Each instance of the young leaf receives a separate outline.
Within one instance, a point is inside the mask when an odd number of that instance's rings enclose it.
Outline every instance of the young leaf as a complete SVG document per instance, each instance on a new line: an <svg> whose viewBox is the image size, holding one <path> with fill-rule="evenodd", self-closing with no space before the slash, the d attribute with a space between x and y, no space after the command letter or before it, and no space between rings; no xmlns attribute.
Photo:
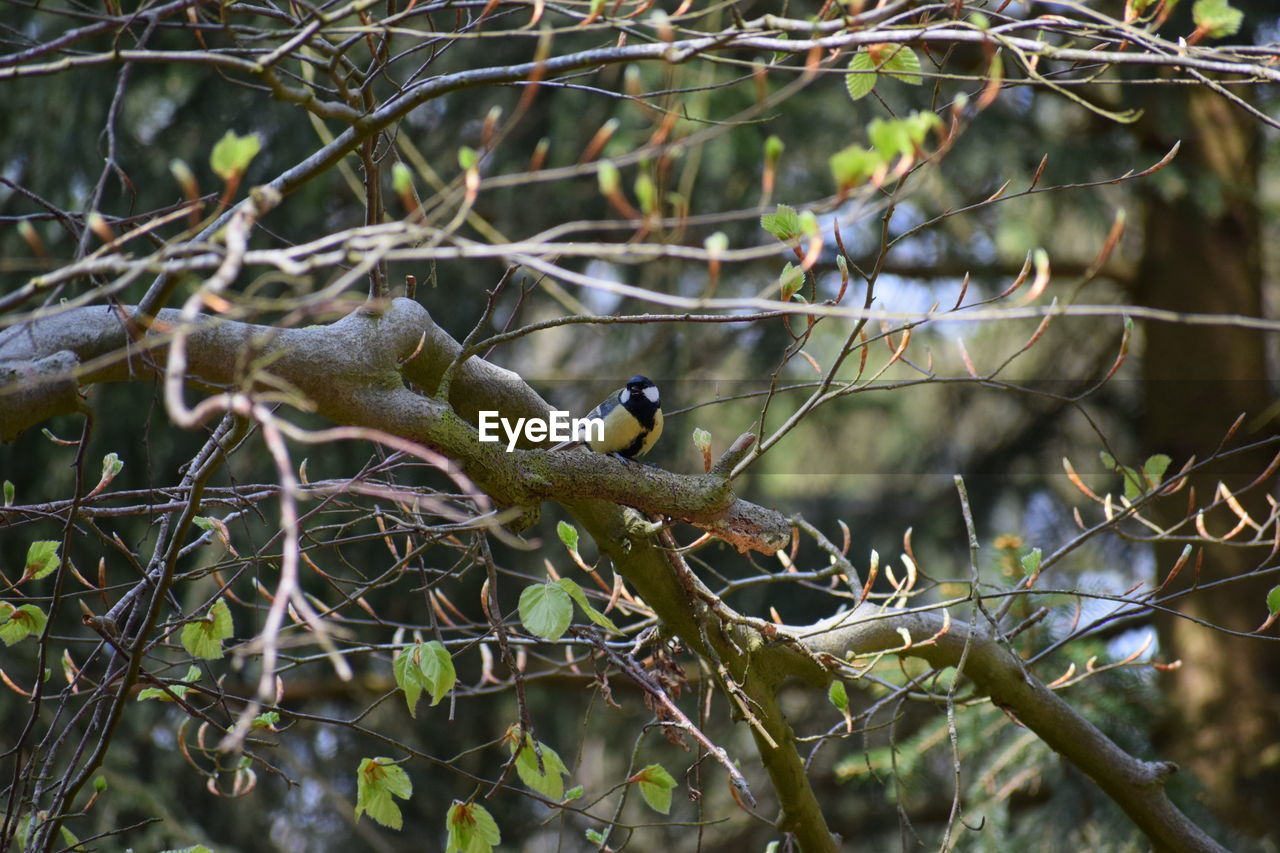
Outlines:
<svg viewBox="0 0 1280 853"><path fill-rule="evenodd" d="M580 585L568 578L560 578L557 583L579 607L592 622L614 633L620 633L619 629L609 618L599 611L590 603Z"/></svg>
<svg viewBox="0 0 1280 853"><path fill-rule="evenodd" d="M897 45L892 48L889 55L880 66L880 70L892 77L910 85L918 85L922 84L921 63L916 53L909 47L905 45Z"/></svg>
<svg viewBox="0 0 1280 853"><path fill-rule="evenodd" d="M432 706L438 704L456 684L456 672L451 655L441 642L432 640L422 644L419 656L419 664L421 671L427 682L427 688L432 697Z"/></svg>
<svg viewBox="0 0 1280 853"><path fill-rule="evenodd" d="M400 196L404 196L412 190L413 184L413 178L411 169L404 162L397 162L393 165L392 172L392 181L393 191Z"/></svg>
<svg viewBox="0 0 1280 853"><path fill-rule="evenodd" d="M572 604L569 594L558 584L550 582L530 586L524 589L519 599L518 609L522 624L530 633L548 640L557 640L563 635L572 618Z"/></svg>
<svg viewBox="0 0 1280 853"><path fill-rule="evenodd" d="M848 66L848 72L845 76L846 88L850 98L856 102L867 95L873 90L877 80L875 62L867 51L861 49L852 58Z"/></svg>
<svg viewBox="0 0 1280 853"><path fill-rule="evenodd" d="M1036 548L1031 551L1020 558L1020 565L1024 574L1028 576L1033 575L1039 571L1042 558L1042 549Z"/></svg>
<svg viewBox="0 0 1280 853"><path fill-rule="evenodd" d="M425 678L414 659L420 644L411 644L402 648L393 660L393 674L398 688L403 690L410 715L416 718L416 706L421 695L426 686Z"/></svg>
<svg viewBox="0 0 1280 853"><path fill-rule="evenodd" d="M381 825L398 830L402 827L402 815L392 796L407 800L412 794L412 785L405 771L387 757L363 758L357 770L357 801L354 818L359 819L363 813Z"/></svg>
<svg viewBox="0 0 1280 853"><path fill-rule="evenodd" d="M607 160L599 162L597 172L598 184L601 194L607 196L611 195L618 190L620 179L619 171L613 163Z"/></svg>
<svg viewBox="0 0 1280 853"><path fill-rule="evenodd" d="M38 580L50 574L59 568L60 560L58 553L59 542L50 540L33 541L28 549L23 577Z"/></svg>
<svg viewBox="0 0 1280 853"><path fill-rule="evenodd" d="M461 146L458 150L457 157L459 165L465 171L469 171L477 166L479 158L478 153L473 149L467 146Z"/></svg>
<svg viewBox="0 0 1280 853"><path fill-rule="evenodd" d="M506 739L513 754L519 749L519 754L516 760L516 770L522 781L531 789L552 800L561 801L564 796L564 777L569 775L569 771L556 751L547 745L536 741L528 734L521 735L520 726L511 726ZM541 754L541 769L539 765L539 750Z"/></svg>
<svg viewBox="0 0 1280 853"><path fill-rule="evenodd" d="M234 631L231 613L224 599L220 598L211 606L207 616L184 625L181 635L181 642L185 650L195 658L208 659L219 659L223 656L222 641L232 636Z"/></svg>
<svg viewBox="0 0 1280 853"><path fill-rule="evenodd" d="M0 616L0 640L8 647L30 636L38 636L43 632L47 621L45 613L38 607L32 604L25 604L15 608L11 605L4 604Z"/></svg>
<svg viewBox="0 0 1280 853"><path fill-rule="evenodd" d="M455 800L449 809L446 818L448 837L446 853L491 853L493 847L501 842L501 835L498 827L491 814L481 805Z"/></svg>
<svg viewBox="0 0 1280 853"><path fill-rule="evenodd" d="M779 278L779 283L782 301L789 301L804 284L805 274L803 269L787 262L784 266Z"/></svg>
<svg viewBox="0 0 1280 853"><path fill-rule="evenodd" d="M144 701L154 699L164 702L174 702L169 692L180 698L184 698L191 686L199 681L201 673L198 667L191 665L181 682L170 685L168 692L158 687L143 688L136 697L136 701Z"/></svg>
<svg viewBox="0 0 1280 853"><path fill-rule="evenodd" d="M868 138L878 153L887 161L896 155L909 156L915 152L907 124L904 120L876 118L871 121L868 127Z"/></svg>
<svg viewBox="0 0 1280 853"><path fill-rule="evenodd" d="M669 813L672 797L672 791L677 785L676 780L659 764L650 764L637 773L627 781L639 783L641 793L647 804L656 811L664 815Z"/></svg>
<svg viewBox="0 0 1280 853"><path fill-rule="evenodd" d="M834 679L829 687L828 696L829 700L834 707L843 713L848 710L848 699L846 687L840 679Z"/></svg>
<svg viewBox="0 0 1280 853"><path fill-rule="evenodd" d="M1243 14L1240 10L1233 8L1227 0L1197 0L1192 9L1193 19L1197 27L1213 38L1221 38L1234 35L1239 31L1243 20Z"/></svg>
<svg viewBox="0 0 1280 853"><path fill-rule="evenodd" d="M120 460L117 453L112 452L105 455L102 462L101 480L108 482L121 472L124 466L123 460Z"/></svg>
<svg viewBox="0 0 1280 853"><path fill-rule="evenodd" d="M213 148L210 161L212 170L225 181L237 180L244 174L249 164L261 148L261 137L255 133L241 137L229 129Z"/></svg>
<svg viewBox="0 0 1280 853"><path fill-rule="evenodd" d="M843 189L852 188L863 185L886 160L878 152L854 144L829 157L829 165L837 186Z"/></svg>
<svg viewBox="0 0 1280 853"><path fill-rule="evenodd" d="M256 716L252 722L252 727L274 730L275 726L279 723L280 717L279 713L274 711L264 712Z"/></svg>
<svg viewBox="0 0 1280 853"><path fill-rule="evenodd" d="M1159 486L1172 460L1167 454L1157 454L1148 458L1143 465L1142 474L1147 485L1151 490Z"/></svg>
<svg viewBox="0 0 1280 853"><path fill-rule="evenodd" d="M794 208L784 204L778 204L774 213L761 215L761 227L780 241L787 242L797 237L801 234L799 215Z"/></svg>
<svg viewBox="0 0 1280 853"><path fill-rule="evenodd" d="M5 507L9 507L13 505L15 494L15 487L12 481L6 480L3 483L3 504Z"/></svg>
<svg viewBox="0 0 1280 853"><path fill-rule="evenodd" d="M1275 615L1280 614L1280 584L1270 590L1266 597L1266 604L1270 615Z"/></svg>
<svg viewBox="0 0 1280 853"><path fill-rule="evenodd" d="M707 237L704 241L704 247L710 255L717 255L721 254L728 249L729 243L727 235L722 232L717 231Z"/></svg>
<svg viewBox="0 0 1280 853"><path fill-rule="evenodd" d="M579 534L575 526L562 520L557 523L557 533L561 541L569 550L574 551L578 550L579 538Z"/></svg>
<svg viewBox="0 0 1280 853"><path fill-rule="evenodd" d="M456 681L456 672L450 653L440 642L434 640L424 643L409 644L403 647L393 661L393 672L397 685L404 693L411 716L416 716L416 706L423 690L427 690L432 696L432 706L436 705L452 688Z"/></svg>

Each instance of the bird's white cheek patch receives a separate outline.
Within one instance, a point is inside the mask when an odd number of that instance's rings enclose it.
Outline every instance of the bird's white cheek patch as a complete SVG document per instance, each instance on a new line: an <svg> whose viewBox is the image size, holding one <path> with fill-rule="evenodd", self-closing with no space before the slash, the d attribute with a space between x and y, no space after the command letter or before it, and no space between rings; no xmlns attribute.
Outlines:
<svg viewBox="0 0 1280 853"><path fill-rule="evenodd" d="M659 401L659 389L655 386L650 386L643 391L644 396L648 398L650 402L657 404Z"/></svg>
<svg viewBox="0 0 1280 853"><path fill-rule="evenodd" d="M624 388L619 395L619 402L624 405L629 401L631 394L630 390Z"/></svg>

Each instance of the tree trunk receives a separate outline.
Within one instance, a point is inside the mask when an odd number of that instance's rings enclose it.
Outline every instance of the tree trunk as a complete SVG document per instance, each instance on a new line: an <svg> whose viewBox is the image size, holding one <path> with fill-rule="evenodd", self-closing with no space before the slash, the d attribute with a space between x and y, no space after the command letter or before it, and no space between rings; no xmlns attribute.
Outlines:
<svg viewBox="0 0 1280 853"><path fill-rule="evenodd" d="M1174 311L1262 316L1261 235L1256 197L1260 144L1257 122L1213 92L1181 90L1152 93L1141 130L1147 147L1164 153L1179 138L1183 148L1172 166L1148 185L1143 220L1146 242L1133 297L1137 303ZM1280 801L1280 657L1273 643L1219 633L1173 614L1158 614L1158 628L1164 656L1182 660L1182 667L1164 678L1170 712L1160 727L1163 752L1179 759L1206 786L1205 799L1218 815L1238 828L1258 834L1274 824L1274 805ZM1145 409L1140 426L1145 449L1172 455L1175 469L1194 453L1200 460L1211 454L1238 415L1248 413L1232 447L1276 433L1263 334L1228 326L1200 326L1147 322L1142 357ZM1235 631L1252 632L1266 615L1264 598L1276 577L1247 578L1210 590L1192 592L1178 602L1182 613ZM1198 504L1209 502L1220 479L1233 489L1247 484L1266 467L1274 448L1224 461L1193 481ZM1200 583L1247 574L1267 558L1267 549L1219 548L1205 551ZM1171 522L1186 515L1186 492L1164 501L1162 522ZM1224 512L1207 518L1210 529L1223 534L1237 522L1234 515ZM1167 545L1158 552L1162 572L1172 565L1182 545ZM1247 508L1268 516L1260 493L1245 501ZM1179 578L1184 588L1195 581L1190 566Z"/></svg>

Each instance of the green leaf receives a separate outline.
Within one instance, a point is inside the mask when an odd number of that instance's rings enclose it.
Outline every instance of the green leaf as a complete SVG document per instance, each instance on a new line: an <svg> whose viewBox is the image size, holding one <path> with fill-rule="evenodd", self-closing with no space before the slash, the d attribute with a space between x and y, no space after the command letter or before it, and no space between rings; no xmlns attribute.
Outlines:
<svg viewBox="0 0 1280 853"><path fill-rule="evenodd" d="M45 613L38 607L32 604L25 604L15 608L11 605L6 604L0 614L0 640L7 646L11 646L30 636L38 636L43 632L47 621Z"/></svg>
<svg viewBox="0 0 1280 853"><path fill-rule="evenodd" d="M6 479L3 483L3 503L5 507L9 507L13 505L15 494L15 485L10 481Z"/></svg>
<svg viewBox="0 0 1280 853"><path fill-rule="evenodd" d="M598 830L587 828L584 834L587 840L591 843L598 846L602 844L606 841L606 836Z"/></svg>
<svg viewBox="0 0 1280 853"><path fill-rule="evenodd" d="M575 526L562 520L557 523L557 534L564 545L571 551L577 551L579 542L579 534Z"/></svg>
<svg viewBox="0 0 1280 853"><path fill-rule="evenodd" d="M567 790L564 794L563 800L567 801L572 801L581 798L584 794L584 786L580 784Z"/></svg>
<svg viewBox="0 0 1280 853"><path fill-rule="evenodd" d="M915 152L907 124L904 120L876 118L871 121L868 127L868 138L878 153L887 161L897 155L910 156Z"/></svg>
<svg viewBox="0 0 1280 853"><path fill-rule="evenodd" d="M1042 559L1042 549L1036 548L1021 557L1019 562L1024 574L1029 576L1039 572Z"/></svg>
<svg viewBox="0 0 1280 853"><path fill-rule="evenodd" d="M910 85L920 85L923 79L921 73L921 63L919 57L910 47L902 45L890 48L891 52L881 65L880 70L892 77Z"/></svg>
<svg viewBox="0 0 1280 853"><path fill-rule="evenodd" d="M707 430L700 428L694 428L692 436L695 447L702 453L706 453L710 450L712 437L711 433Z"/></svg>
<svg viewBox="0 0 1280 853"><path fill-rule="evenodd" d="M420 669L427 682L427 688L432 697L432 706L436 705L446 696L456 683L456 672L451 655L441 642L433 640L422 644L418 660Z"/></svg>
<svg viewBox="0 0 1280 853"><path fill-rule="evenodd" d="M169 685L169 692L180 698L184 698L190 687L199 681L201 673L197 666L191 665L182 681L175 684ZM158 687L152 687L141 690L136 698L136 701L145 701L153 699L164 702L174 702L173 698L164 690Z"/></svg>
<svg viewBox="0 0 1280 853"><path fill-rule="evenodd" d="M218 527L211 517L198 516L192 517L192 523L199 528L207 532L215 530Z"/></svg>
<svg viewBox="0 0 1280 853"><path fill-rule="evenodd" d="M782 301L788 301L798 292L805 282L805 274L803 269L787 262L784 266L779 278L779 284Z"/></svg>
<svg viewBox="0 0 1280 853"><path fill-rule="evenodd" d="M177 849L171 849L160 852L162 853L215 853L211 849L201 844L197 844L189 847Z"/></svg>
<svg viewBox="0 0 1280 853"><path fill-rule="evenodd" d="M117 453L112 452L105 455L102 462L102 468L101 479L105 481L112 479L121 472L124 466L124 462L119 458Z"/></svg>
<svg viewBox="0 0 1280 853"><path fill-rule="evenodd" d="M478 163L479 157L478 153L473 149L467 146L461 146L458 150L457 157L459 165L465 171L469 171L476 167Z"/></svg>
<svg viewBox="0 0 1280 853"><path fill-rule="evenodd" d="M416 705L424 689L432 695L432 706L436 705L452 688L456 682L456 672L451 656L446 648L437 640L424 643L409 644L402 648L393 661L393 671L397 685L404 693L411 716L416 716Z"/></svg>
<svg viewBox="0 0 1280 853"><path fill-rule="evenodd" d="M568 578L560 578L556 583L563 589L593 623L600 626L613 633L621 633L619 628L605 615L599 611L592 605L579 584Z"/></svg>
<svg viewBox="0 0 1280 853"><path fill-rule="evenodd" d="M1266 597L1266 603L1269 614L1274 615L1280 612L1280 584L1270 590Z"/></svg>
<svg viewBox="0 0 1280 853"><path fill-rule="evenodd" d="M279 713L274 711L270 711L259 714L255 717L251 724L253 728L273 729L279 723L280 719Z"/></svg>
<svg viewBox="0 0 1280 853"><path fill-rule="evenodd" d="M677 785L676 780L659 764L650 764L637 773L627 781L639 783L641 793L647 804L656 811L664 815L669 813L672 797L672 791Z"/></svg>
<svg viewBox="0 0 1280 853"><path fill-rule="evenodd" d="M105 776L100 774L93 780L93 785L95 792L100 794L105 792L108 788L108 782Z"/></svg>
<svg viewBox="0 0 1280 853"><path fill-rule="evenodd" d="M834 679L831 684L828 691L828 699L835 708L843 713L847 712L848 708L848 699L846 687L840 679Z"/></svg>
<svg viewBox="0 0 1280 853"><path fill-rule="evenodd" d="M634 192L641 209L646 214L653 213L657 207L658 191L651 177L646 173L637 174L634 184Z"/></svg>
<svg viewBox="0 0 1280 853"><path fill-rule="evenodd" d="M392 798L408 799L412 794L412 785L406 772L389 757L363 758L357 770L357 803L355 809L355 819L359 819L362 814L366 814L376 822L386 827L398 830L402 828L402 814Z"/></svg>
<svg viewBox="0 0 1280 853"><path fill-rule="evenodd" d="M1234 35L1240 30L1243 20L1243 13L1231 6L1228 0L1197 0L1192 9L1193 19L1197 27L1204 30L1209 37L1218 38Z"/></svg>
<svg viewBox="0 0 1280 853"><path fill-rule="evenodd" d="M498 827L491 814L482 805L455 800L449 809L446 818L446 826L448 834L446 853L491 853L493 847L501 842L501 835Z"/></svg>
<svg viewBox="0 0 1280 853"><path fill-rule="evenodd" d="M830 169L837 186L844 189L862 186L886 160L877 151L854 145L841 150L829 158Z"/></svg>
<svg viewBox="0 0 1280 853"><path fill-rule="evenodd" d="M909 138L915 148L921 148L929 132L944 127L943 119L935 113L928 111L914 111L908 116L902 120Z"/></svg>
<svg viewBox="0 0 1280 853"><path fill-rule="evenodd" d="M619 169L610 161L607 160L599 162L597 174L598 184L601 194L607 196L614 194L618 189L620 181Z"/></svg>
<svg viewBox="0 0 1280 853"><path fill-rule="evenodd" d="M1157 488L1163 480L1165 474L1172 461L1168 455L1162 454L1155 454L1147 459L1143 466L1142 473L1147 486L1151 489Z"/></svg>
<svg viewBox="0 0 1280 853"><path fill-rule="evenodd" d="M526 733L522 734L519 726L515 725L509 729L507 741L513 755L519 748L519 754L516 760L516 770L522 781L531 789L552 800L561 801L564 796L564 777L569 775L569 771L556 751L547 745L537 741ZM541 752L541 768L539 768L538 753L535 748Z"/></svg>
<svg viewBox="0 0 1280 853"><path fill-rule="evenodd" d="M24 578L37 580L47 576L58 569L61 563L58 553L59 542L50 540L33 541L28 549L24 571Z"/></svg>
<svg viewBox="0 0 1280 853"><path fill-rule="evenodd" d="M848 66L848 72L845 76L845 85L850 98L856 102L871 92L874 88L877 81L877 76L874 61L866 50L859 50L852 58Z"/></svg>
<svg viewBox="0 0 1280 853"><path fill-rule="evenodd" d="M761 227L780 241L787 242L799 236L801 232L799 215L793 207L783 204L778 204L774 213L761 215Z"/></svg>
<svg viewBox="0 0 1280 853"><path fill-rule="evenodd" d="M241 137L229 129L213 148L210 161L212 170L225 181L229 181L240 178L261 148L261 137L256 133Z"/></svg>
<svg viewBox="0 0 1280 853"><path fill-rule="evenodd" d="M184 625L181 635L181 642L185 650L195 658L215 660L223 657L222 641L232 636L234 631L231 613L224 599L220 597L210 608L206 616Z"/></svg>
<svg viewBox="0 0 1280 853"><path fill-rule="evenodd" d="M776 135L770 135L766 140L764 146L764 157L766 162L770 164L776 164L780 158L785 149L785 145L781 138Z"/></svg>
<svg viewBox="0 0 1280 853"><path fill-rule="evenodd" d="M413 178L411 169L404 162L397 162L393 165L392 172L392 182L393 190L397 195L404 196L411 192L413 185Z"/></svg>
<svg viewBox="0 0 1280 853"><path fill-rule="evenodd" d="M518 610L522 624L531 633L544 639L553 641L559 639L564 633L571 621L572 615L572 602L569 595L563 587L553 582L531 585L524 589L519 598Z"/></svg>

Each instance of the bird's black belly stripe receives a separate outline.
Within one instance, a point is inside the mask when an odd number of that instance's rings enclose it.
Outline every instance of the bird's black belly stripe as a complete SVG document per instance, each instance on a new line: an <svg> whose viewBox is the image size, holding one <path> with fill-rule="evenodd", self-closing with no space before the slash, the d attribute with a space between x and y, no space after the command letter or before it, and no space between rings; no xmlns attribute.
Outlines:
<svg viewBox="0 0 1280 853"><path fill-rule="evenodd" d="M645 434L640 434L631 443L617 452L621 455L630 458L635 456L641 450L644 440L648 436Z"/></svg>

